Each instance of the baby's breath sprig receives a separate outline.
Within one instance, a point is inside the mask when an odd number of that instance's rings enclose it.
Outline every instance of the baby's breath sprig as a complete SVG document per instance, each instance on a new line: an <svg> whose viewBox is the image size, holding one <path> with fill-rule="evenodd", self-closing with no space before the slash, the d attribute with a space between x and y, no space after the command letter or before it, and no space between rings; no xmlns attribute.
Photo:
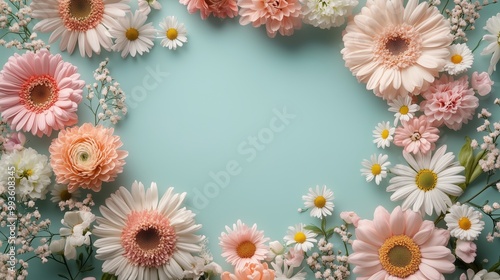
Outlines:
<svg viewBox="0 0 500 280"><path fill-rule="evenodd" d="M94 72L94 77L96 81L92 84L88 84L86 87L88 93L86 97L88 101L87 107L89 108L94 116L94 124L97 125L102 122L109 121L114 125L118 123L127 112L127 109L125 101L126 96L119 83L110 75L110 72L107 66L110 60L107 58L100 63L98 68ZM98 102L93 102L95 100Z"/></svg>

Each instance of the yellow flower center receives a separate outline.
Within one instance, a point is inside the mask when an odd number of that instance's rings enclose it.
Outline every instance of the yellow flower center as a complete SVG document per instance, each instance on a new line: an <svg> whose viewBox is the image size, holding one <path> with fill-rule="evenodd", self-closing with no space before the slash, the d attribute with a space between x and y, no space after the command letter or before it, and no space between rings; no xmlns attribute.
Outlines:
<svg viewBox="0 0 500 280"><path fill-rule="evenodd" d="M302 232L297 232L294 237L294 240L298 243L304 243L306 240L306 235Z"/></svg>
<svg viewBox="0 0 500 280"><path fill-rule="evenodd" d="M319 208L323 208L326 204L326 199L322 196L318 196L314 199L314 203L315 207Z"/></svg>
<svg viewBox="0 0 500 280"><path fill-rule="evenodd" d="M241 258L249 258L253 257L256 251L256 247L254 243L250 241L244 241L238 245L236 249L237 255Z"/></svg>
<svg viewBox="0 0 500 280"><path fill-rule="evenodd" d="M29 169L26 170L25 169L22 175L22 177L25 177L26 178L33 175L34 174L33 170Z"/></svg>
<svg viewBox="0 0 500 280"><path fill-rule="evenodd" d="M429 191L435 188L437 183L437 175L432 171L428 169L423 169L418 172L418 173L416 177L416 184L418 188L424 191Z"/></svg>
<svg viewBox="0 0 500 280"><path fill-rule="evenodd" d="M409 110L408 106L404 105L400 107L399 112L401 114L406 115L409 111Z"/></svg>
<svg viewBox="0 0 500 280"><path fill-rule="evenodd" d="M387 139L389 135L389 130L385 129L381 132L381 138L383 139Z"/></svg>
<svg viewBox="0 0 500 280"><path fill-rule="evenodd" d="M471 227L471 221L466 217L462 217L458 222L459 227L463 230L469 230Z"/></svg>
<svg viewBox="0 0 500 280"><path fill-rule="evenodd" d="M176 39L178 35L178 31L174 28L169 28L166 32L166 37L170 40L174 40Z"/></svg>
<svg viewBox="0 0 500 280"><path fill-rule="evenodd" d="M376 163L372 165L371 171L374 176L375 174L375 176L380 174L382 170L381 166L379 165L381 164Z"/></svg>
<svg viewBox="0 0 500 280"><path fill-rule="evenodd" d="M405 278L413 274L419 270L419 266L421 262L421 253L417 244L409 237L405 235L399 235L397 236L393 236L385 240L384 244L379 249L379 259L382 266L385 271L392 276L401 278Z"/></svg>
<svg viewBox="0 0 500 280"><path fill-rule="evenodd" d="M456 54L451 57L451 62L455 64L458 64L462 62L463 58L460 54Z"/></svg>
<svg viewBox="0 0 500 280"><path fill-rule="evenodd" d="M128 29L127 28L125 35L128 40L133 41L137 39L138 39L139 35L139 31L136 29L132 27Z"/></svg>

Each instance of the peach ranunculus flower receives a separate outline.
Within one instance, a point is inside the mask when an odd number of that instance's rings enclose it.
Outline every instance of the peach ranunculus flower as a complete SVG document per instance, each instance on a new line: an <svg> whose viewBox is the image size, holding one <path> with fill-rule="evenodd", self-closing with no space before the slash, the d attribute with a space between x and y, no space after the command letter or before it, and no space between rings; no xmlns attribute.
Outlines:
<svg viewBox="0 0 500 280"><path fill-rule="evenodd" d="M244 279L253 280L271 280L275 279L275 274L274 270L268 268L267 263L261 263L247 262L244 266L240 266L235 268L235 274L232 274L226 271L221 274L221 280L240 280Z"/></svg>
<svg viewBox="0 0 500 280"><path fill-rule="evenodd" d="M96 127L89 123L86 123L79 127L77 126L60 131L58 137L53 140L49 148L50 156L50 161L58 184L68 184L68 192L75 192L78 188L91 189L96 192L101 190L102 182L112 182L122 170L129 152L117 149L123 145L119 136L113 135L113 128L105 128L100 125Z"/></svg>

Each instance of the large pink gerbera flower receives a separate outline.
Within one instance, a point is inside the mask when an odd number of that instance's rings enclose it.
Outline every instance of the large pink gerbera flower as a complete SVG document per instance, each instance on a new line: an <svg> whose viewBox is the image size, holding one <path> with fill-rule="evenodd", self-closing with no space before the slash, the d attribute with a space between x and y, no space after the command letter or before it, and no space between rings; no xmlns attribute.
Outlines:
<svg viewBox="0 0 500 280"><path fill-rule="evenodd" d="M73 52L77 42L82 57L86 55L91 57L93 52L99 54L101 50L101 46L110 52L112 44L111 36L107 29L115 19L123 17L130 11L129 0L33 0L30 6L33 12L32 16L37 19L41 19L34 27L34 29L42 32L52 32L48 43L52 43L61 37L60 48L63 51L67 49L69 53Z"/></svg>
<svg viewBox="0 0 500 280"><path fill-rule="evenodd" d="M446 63L449 52L448 47L454 38L450 33L450 25L437 8L425 2L418 4L418 0L410 0L404 8L402 0L387 1L383 0L368 0L366 6L348 23L343 39L345 47L341 52L347 66L360 82L366 83L367 90L374 90L376 95L388 100L411 93L416 93L433 81Z"/></svg>
<svg viewBox="0 0 500 280"><path fill-rule="evenodd" d="M277 0L273 1L267 0L239 0L237 4L241 7L239 13L241 17L239 21L241 25L246 25L250 23L255 27L258 27L264 24L266 25L266 30L269 37L274 38L277 32L284 36L289 36L293 34L294 30L300 28L302 23L302 19L301 6L298 0Z"/></svg>
<svg viewBox="0 0 500 280"><path fill-rule="evenodd" d="M72 127L61 131L56 139L53 140L49 148L51 164L58 184L68 184L68 192L74 192L80 187L86 189L91 189L94 191L100 191L102 182L111 182L122 172L128 152L122 150L118 150L122 145L120 137L113 135L113 129L100 126L95 127L87 122L79 127Z"/></svg>
<svg viewBox="0 0 500 280"><path fill-rule="evenodd" d="M10 57L0 74L0 109L2 118L16 131L28 131L40 137L44 135L50 135L53 130L60 130L67 126L76 124L78 120L77 111L78 105L82 99L82 89L86 83L80 77L76 67L69 63L63 61L60 55L52 55L49 51L44 49L36 53L28 52L22 55L16 54Z"/></svg>
<svg viewBox="0 0 500 280"><path fill-rule="evenodd" d="M394 141L395 145L403 147L405 152L415 154L420 153L424 154L435 149L435 143L439 138L439 130L435 127L431 123L426 116L423 115L418 118L413 118L407 121L402 121L402 126L396 128L395 132Z"/></svg>
<svg viewBox="0 0 500 280"><path fill-rule="evenodd" d="M265 243L270 239L265 237L263 231L257 231L257 225L255 224L250 228L239 219L236 224L233 224L233 228L226 226L227 233L223 232L219 238L220 242L219 245L223 248L222 257L225 257L227 262L237 267L246 263L253 262L257 263L265 258L269 250Z"/></svg>
<svg viewBox="0 0 500 280"><path fill-rule="evenodd" d="M359 275L358 280L375 279L407 279L432 280L445 279L442 273L452 273L455 269L454 262L455 258L446 246L449 240L449 232L435 227L432 221L423 221L420 214L410 210L404 211L398 206L390 213L380 205L375 211L373 220L360 220L355 231L356 239L352 245L354 253L349 256L349 263L356 265L353 272Z"/></svg>
<svg viewBox="0 0 500 280"><path fill-rule="evenodd" d="M202 19L206 19L212 14L216 17L220 18L224 18L228 17L231 18L235 17L238 13L238 8L236 0L180 0L179 2L182 4L187 5L188 12L192 14L199 10Z"/></svg>
<svg viewBox="0 0 500 280"><path fill-rule="evenodd" d="M425 99L420 105L428 119L433 122L437 126L444 124L449 128L454 130L458 130L465 124L472 119L475 111L479 104L479 100L474 94L474 90L469 87L468 76L462 76L459 80L454 80L453 77L443 74L441 78L433 83L422 95Z"/></svg>

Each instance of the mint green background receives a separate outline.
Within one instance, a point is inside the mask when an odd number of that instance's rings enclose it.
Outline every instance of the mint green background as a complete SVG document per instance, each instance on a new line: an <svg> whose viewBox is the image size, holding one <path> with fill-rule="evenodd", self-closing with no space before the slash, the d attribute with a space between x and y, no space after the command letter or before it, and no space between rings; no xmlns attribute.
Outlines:
<svg viewBox="0 0 500 280"><path fill-rule="evenodd" d="M115 133L120 136L129 155L124 171L114 183L103 184L103 190L94 196L98 205L121 185L129 187L135 179L147 185L156 181L162 194L168 186L174 186L177 192L188 192L186 206L197 213L197 222L203 224L200 234L207 235L214 259L226 269L232 269L220 256L218 238L226 225L230 226L239 219L251 226L254 222L272 240L281 240L286 233L287 227L299 223L317 222L307 214L297 214L297 208L304 206L301 198L311 186L326 185L334 191L335 214L329 224L341 224L338 214L342 211L355 210L361 217L372 219L375 206L382 205L391 210L397 204L389 201L390 194L385 192L387 179L380 186L368 182L360 175L361 161L374 153L388 152L392 163L404 163L398 147L379 151L372 142L372 131L379 121L394 121L385 102L366 90L364 84L359 84L344 64L340 52L343 47L341 33L344 27L330 30L321 30L305 25L291 37L268 38L265 29L239 25L238 19L215 19L201 20L199 13L190 15L184 5L162 1L163 9L150 13L150 20L157 27L163 16L174 15L187 26L188 44L175 51L162 48L158 39L151 53L139 57L122 59L118 53L103 53L90 59L80 57L77 50L72 55L62 52L64 59L77 66L87 83L93 82L92 72L105 57L111 58L109 68L128 95L129 114L116 128ZM285 106L287 112L296 116L279 132L275 132L261 150L250 147L249 137L269 132L270 123L276 116L273 110L282 111ZM216 181L209 174L226 170L226 164L237 162L238 175L231 176L227 186L217 188L218 193L207 199L207 205L201 205L198 195ZM457 154L465 135L474 135L476 121L457 132L443 131L439 144L449 144L449 149ZM55 279L55 273L64 272L62 267L53 262L41 266L33 264L29 279ZM499 5L485 8L475 30L470 36L472 49L484 33L482 29L486 19L500 11ZM488 245L481 236L479 259L487 257L494 261L500 248L498 240ZM57 207L47 200L41 208L52 219L54 232L58 230L62 216ZM486 44L482 44L476 53L474 68L479 71L486 71L490 57L483 57L478 54ZM30 137L29 145L46 154L50 139ZM91 121L89 111L82 106L80 123ZM488 106L498 93L481 99L481 107ZM12 50L1 49L1 63L5 63ZM495 72L492 78L496 81L494 91L499 92L500 72ZM156 87L143 92L145 80L156 83ZM150 75L156 69L165 74L162 78ZM100 262L96 261L95 276L99 276ZM57 42L51 45L53 53L59 51ZM250 158L251 148L257 155Z"/></svg>

